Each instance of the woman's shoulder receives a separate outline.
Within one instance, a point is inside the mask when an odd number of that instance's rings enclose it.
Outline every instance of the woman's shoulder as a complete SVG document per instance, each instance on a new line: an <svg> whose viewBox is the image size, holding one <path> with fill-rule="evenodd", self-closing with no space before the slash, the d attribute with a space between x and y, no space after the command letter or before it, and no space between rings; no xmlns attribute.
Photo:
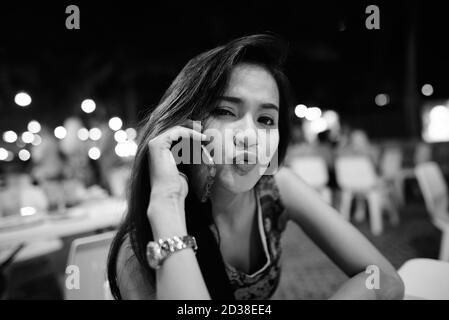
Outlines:
<svg viewBox="0 0 449 320"><path fill-rule="evenodd" d="M283 188L286 183L296 176L296 175L289 167L285 166L281 166L277 171L272 174L268 175L264 175L258 180L257 187L261 195L270 195L273 199L281 201L282 198L281 193Z"/></svg>
<svg viewBox="0 0 449 320"><path fill-rule="evenodd" d="M129 299L155 299L155 284L150 277L146 276L146 272L139 262L134 252L129 235L126 235L124 238L118 254L116 267L117 271L117 284L119 288L122 299L128 300Z"/></svg>

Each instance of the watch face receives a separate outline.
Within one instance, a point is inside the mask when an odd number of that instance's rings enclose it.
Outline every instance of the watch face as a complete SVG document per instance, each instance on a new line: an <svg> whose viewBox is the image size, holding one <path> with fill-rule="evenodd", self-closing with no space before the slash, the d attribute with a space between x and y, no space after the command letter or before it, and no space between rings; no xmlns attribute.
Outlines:
<svg viewBox="0 0 449 320"><path fill-rule="evenodd" d="M155 242L149 242L147 246L147 257L150 267L155 268L159 267L160 262L162 257L161 254L161 247Z"/></svg>

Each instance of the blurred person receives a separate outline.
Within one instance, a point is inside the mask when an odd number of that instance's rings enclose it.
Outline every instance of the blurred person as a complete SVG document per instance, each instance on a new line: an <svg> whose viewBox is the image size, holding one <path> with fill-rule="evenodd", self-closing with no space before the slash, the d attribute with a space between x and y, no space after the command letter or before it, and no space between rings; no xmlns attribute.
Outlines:
<svg viewBox="0 0 449 320"><path fill-rule="evenodd" d="M320 132L317 136L317 142L314 147L316 151L315 152L325 160L328 168L333 168L334 166L334 143L331 137L331 132L328 130L324 130L326 131Z"/></svg>
<svg viewBox="0 0 449 320"><path fill-rule="evenodd" d="M88 152L89 148L95 146L101 148L101 144L104 137L98 141L93 141L89 140L85 141L81 141L78 136L78 131L84 127L82 121L76 117L70 117L64 121L64 126L67 131L66 137L59 142L60 150L63 157L64 165L64 179L69 180L76 181L85 187L101 184L102 180L102 175L95 161L92 161L88 156ZM103 136L106 130L102 130Z"/></svg>
<svg viewBox="0 0 449 320"><path fill-rule="evenodd" d="M317 137L318 143L316 147L316 151L319 156L323 158L326 162L328 173L328 187L332 189L339 189L339 186L337 182L335 168L336 148L337 142L334 138L334 134L330 130L326 130L319 133Z"/></svg>
<svg viewBox="0 0 449 320"><path fill-rule="evenodd" d="M376 168L378 166L379 158L379 154L378 150L370 141L367 134L364 130L360 129L355 129L350 131L348 135L348 140L342 140L343 143L339 146L337 151L338 155L354 155L365 156L370 159Z"/></svg>
<svg viewBox="0 0 449 320"><path fill-rule="evenodd" d="M32 147L31 152L32 167L31 172L31 176L35 184L36 184L43 189L48 200L48 210L53 211L62 212L65 207L64 191L61 184L64 177L65 164L64 157L60 149L58 141L46 127L42 127L40 134L42 140L40 144Z"/></svg>
<svg viewBox="0 0 449 320"><path fill-rule="evenodd" d="M108 279L113 296L118 299L269 299L279 283L281 264L280 237L288 220L296 222L350 278L331 297L337 299L386 299L403 298L403 285L394 268L367 239L288 169L281 166L274 175L260 173L260 163L217 163L211 167L205 164L188 165L187 175L179 171L170 148L174 142L189 138L198 143L209 141L215 150L233 150L246 154L250 153L249 133L258 128L276 142L279 164L283 160L289 139L288 116L288 82L281 70L285 48L280 40L270 35L255 35L234 40L224 45L203 53L189 61L165 93L157 107L145 121L132 172L126 217L113 242L108 260ZM210 194L205 203L196 198L194 178L198 172L214 180ZM380 290L373 290L366 288L367 268L375 264L380 270ZM230 130L234 133L220 144L199 132L212 128L219 131ZM200 120L204 130L194 130L193 120ZM165 259L157 253L165 252L170 248L173 252ZM255 147L266 151L267 147L257 140Z"/></svg>
<svg viewBox="0 0 449 320"><path fill-rule="evenodd" d="M40 134L42 141L40 144L32 147L31 152L32 167L31 174L34 180L38 182L45 180L61 180L64 175L64 167L65 167L63 155L60 150L58 141L46 127L42 127Z"/></svg>
<svg viewBox="0 0 449 320"><path fill-rule="evenodd" d="M302 126L294 126L292 129L291 140L290 138L289 143L284 161L285 165L290 165L291 161L300 156L313 155L314 153L314 149L312 145L305 138Z"/></svg>
<svg viewBox="0 0 449 320"><path fill-rule="evenodd" d="M32 177L27 173L10 173L7 177L6 185L7 187L0 191L0 216L21 216L21 209L25 207L30 207L36 210L35 213L41 214L46 212L48 208L48 199L41 188L32 184Z"/></svg>

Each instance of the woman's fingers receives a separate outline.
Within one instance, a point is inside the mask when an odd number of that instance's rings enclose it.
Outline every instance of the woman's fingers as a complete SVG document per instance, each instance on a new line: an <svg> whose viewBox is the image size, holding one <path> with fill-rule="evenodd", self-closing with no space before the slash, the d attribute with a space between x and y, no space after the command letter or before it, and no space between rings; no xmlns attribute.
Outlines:
<svg viewBox="0 0 449 320"><path fill-rule="evenodd" d="M179 138L191 138L196 141L200 141L199 142L207 140L207 136L204 134L194 130L184 127L180 126L178 127L174 127L172 131L171 129L168 133L167 139L166 141L171 143L175 141L179 140Z"/></svg>
<svg viewBox="0 0 449 320"><path fill-rule="evenodd" d="M159 178L160 181L166 181L171 178L174 179L179 179L177 165L176 161L172 153L171 148L173 143L181 139L190 139L201 142L207 139L206 135L192 129L180 125L169 129L153 139L149 143L149 160L153 178Z"/></svg>
<svg viewBox="0 0 449 320"><path fill-rule="evenodd" d="M177 141L181 138L189 139L192 138L193 140L201 142L207 140L207 136L206 135L192 129L187 128L182 126L175 126L156 137L152 139L149 143L149 149L171 149L172 143Z"/></svg>

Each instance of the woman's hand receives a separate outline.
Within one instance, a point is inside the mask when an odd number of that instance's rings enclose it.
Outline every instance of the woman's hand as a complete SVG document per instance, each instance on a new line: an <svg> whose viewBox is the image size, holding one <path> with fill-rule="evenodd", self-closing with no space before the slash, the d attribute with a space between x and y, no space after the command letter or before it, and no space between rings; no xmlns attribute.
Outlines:
<svg viewBox="0 0 449 320"><path fill-rule="evenodd" d="M179 172L171 150L172 144L180 139L192 139L196 141L206 140L206 136L198 131L193 130L193 120L169 129L154 138L148 143L149 155L149 169L151 189L150 201L147 214L152 231L154 240L167 238L175 236L183 236L187 234L185 218L184 202L188 192L188 186L186 178ZM211 299L193 249L189 248L178 252L166 258L161 268L156 273L155 295L157 299Z"/></svg>
<svg viewBox="0 0 449 320"><path fill-rule="evenodd" d="M181 139L192 139L200 142L206 139L206 135L192 129L193 125L193 121L189 120L181 125L170 128L148 142L149 154L149 166L151 189L150 204L147 213L151 223L155 216L164 215L181 215L184 220L184 201L188 191L188 185L186 179L178 170L176 162L170 149L173 143Z"/></svg>

